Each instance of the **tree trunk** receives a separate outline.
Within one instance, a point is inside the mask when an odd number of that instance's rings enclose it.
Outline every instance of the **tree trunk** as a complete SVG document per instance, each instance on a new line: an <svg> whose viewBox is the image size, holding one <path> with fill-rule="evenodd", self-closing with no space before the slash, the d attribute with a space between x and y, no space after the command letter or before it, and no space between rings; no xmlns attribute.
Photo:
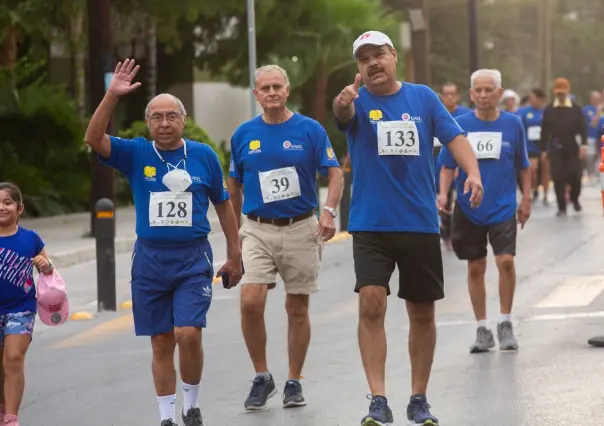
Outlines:
<svg viewBox="0 0 604 426"><path fill-rule="evenodd" d="M324 122L326 113L325 106L325 96L326 96L329 79L329 75L324 64L320 62L316 69L313 94L310 107L310 117L321 123Z"/></svg>
<svg viewBox="0 0 604 426"><path fill-rule="evenodd" d="M156 25L152 17L149 16L147 22L147 41L146 46L147 70L147 93L149 101L156 96L157 88L157 48Z"/></svg>
<svg viewBox="0 0 604 426"><path fill-rule="evenodd" d="M76 102L77 109L79 116L83 118L86 113L85 105L86 89L85 60L84 43L82 43L84 27L84 12L83 8L78 8L75 12L71 19L69 37L71 76L71 83L73 91L73 95Z"/></svg>
<svg viewBox="0 0 604 426"><path fill-rule="evenodd" d="M1 46L0 57L0 66L12 70L14 67L17 59L18 47L18 37L17 27L14 25L10 25L6 30L4 39Z"/></svg>

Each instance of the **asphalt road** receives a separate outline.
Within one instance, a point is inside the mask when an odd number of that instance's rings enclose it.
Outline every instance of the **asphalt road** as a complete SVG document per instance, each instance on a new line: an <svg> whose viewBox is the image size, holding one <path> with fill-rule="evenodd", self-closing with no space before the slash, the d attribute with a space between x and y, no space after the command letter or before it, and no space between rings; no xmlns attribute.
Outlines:
<svg viewBox="0 0 604 426"><path fill-rule="evenodd" d="M518 285L515 306L515 319L520 346L520 352L470 355L468 349L474 338L475 325L466 288L465 265L451 253L444 251L447 298L438 303L438 345L428 397L434 412L445 426L472 424L496 426L604 424L603 351L589 347L585 341L594 334L604 333L604 264L602 257L604 242L602 207L594 191L584 202L585 212L562 219L555 218L553 207L536 206L528 226L520 233L517 262ZM257 426L358 425L368 406L368 391L356 341L357 298L352 289L354 284L351 239L345 238L326 246L319 293L311 301L312 340L304 372L303 383L308 406L284 411L279 396L270 401L267 411L247 414L242 407L254 373L241 336L237 289L225 290L218 284L204 335L205 367L200 399L206 426L226 425ZM133 336L131 314L124 310L113 314L102 314L88 322L71 321L58 328L39 326L27 360L27 387L20 418L24 426L58 426L159 425L159 420L150 369L151 354L148 339ZM389 399L398 425L404 424L404 414L410 391L410 377L407 344L408 323L403 302L391 296L387 318L389 349L387 371ZM281 390L287 376L286 321L282 286L270 292L267 314L269 366ZM489 317L494 322L498 317L497 276L492 257L488 266ZM121 299L128 298L129 254L118 257ZM64 272L71 279L94 282L93 264L75 271L72 267ZM73 290L75 304L84 305L91 294ZM220 261L225 242L215 241L215 259Z"/></svg>

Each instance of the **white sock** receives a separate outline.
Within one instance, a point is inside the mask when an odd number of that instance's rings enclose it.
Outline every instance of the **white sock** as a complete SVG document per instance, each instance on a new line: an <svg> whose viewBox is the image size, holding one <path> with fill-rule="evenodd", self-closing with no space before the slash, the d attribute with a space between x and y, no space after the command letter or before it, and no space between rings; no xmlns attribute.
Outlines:
<svg viewBox="0 0 604 426"><path fill-rule="evenodd" d="M488 320L486 319L484 320L479 320L478 323L478 327L484 327L488 329L489 327Z"/></svg>
<svg viewBox="0 0 604 426"><path fill-rule="evenodd" d="M160 421L169 420L176 420L176 410L175 406L176 400L176 395L169 395L167 396L157 397L158 407L159 405L160 417L161 417Z"/></svg>
<svg viewBox="0 0 604 426"><path fill-rule="evenodd" d="M500 323L505 322L511 322L511 314L501 314L500 317Z"/></svg>
<svg viewBox="0 0 604 426"><path fill-rule="evenodd" d="M256 377L262 377L266 379L267 380L271 378L270 372L260 372L256 374Z"/></svg>
<svg viewBox="0 0 604 426"><path fill-rule="evenodd" d="M190 385L183 382L182 385L182 389L184 398L183 413L186 414L190 408L198 408L198 399L200 384L194 385Z"/></svg>

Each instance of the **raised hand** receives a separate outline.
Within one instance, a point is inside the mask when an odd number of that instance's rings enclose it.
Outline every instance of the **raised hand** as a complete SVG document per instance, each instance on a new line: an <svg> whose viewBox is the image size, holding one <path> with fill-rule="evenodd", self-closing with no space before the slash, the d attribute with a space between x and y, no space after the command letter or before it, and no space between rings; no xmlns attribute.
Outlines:
<svg viewBox="0 0 604 426"><path fill-rule="evenodd" d="M120 97L134 91L140 87L142 83L138 82L132 83L132 81L140 69L140 65L135 65L135 61L132 59L126 59L123 64L119 62L116 67L108 91L119 97Z"/></svg>
<svg viewBox="0 0 604 426"><path fill-rule="evenodd" d="M338 97L338 103L344 106L348 106L354 102L354 100L358 98L358 93L360 88L361 80L361 75L357 73L355 77L354 83L350 85L345 87L341 92Z"/></svg>

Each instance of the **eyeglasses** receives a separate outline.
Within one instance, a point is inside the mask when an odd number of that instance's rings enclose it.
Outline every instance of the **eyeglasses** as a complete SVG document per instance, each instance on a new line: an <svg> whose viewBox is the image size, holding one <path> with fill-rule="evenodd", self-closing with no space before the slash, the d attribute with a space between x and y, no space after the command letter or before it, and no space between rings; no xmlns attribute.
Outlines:
<svg viewBox="0 0 604 426"><path fill-rule="evenodd" d="M148 119L151 123L155 124L159 124L166 120L170 123L173 123L179 121L182 117L181 113L175 112L170 112L166 114L166 115L158 113L154 113L149 116Z"/></svg>

